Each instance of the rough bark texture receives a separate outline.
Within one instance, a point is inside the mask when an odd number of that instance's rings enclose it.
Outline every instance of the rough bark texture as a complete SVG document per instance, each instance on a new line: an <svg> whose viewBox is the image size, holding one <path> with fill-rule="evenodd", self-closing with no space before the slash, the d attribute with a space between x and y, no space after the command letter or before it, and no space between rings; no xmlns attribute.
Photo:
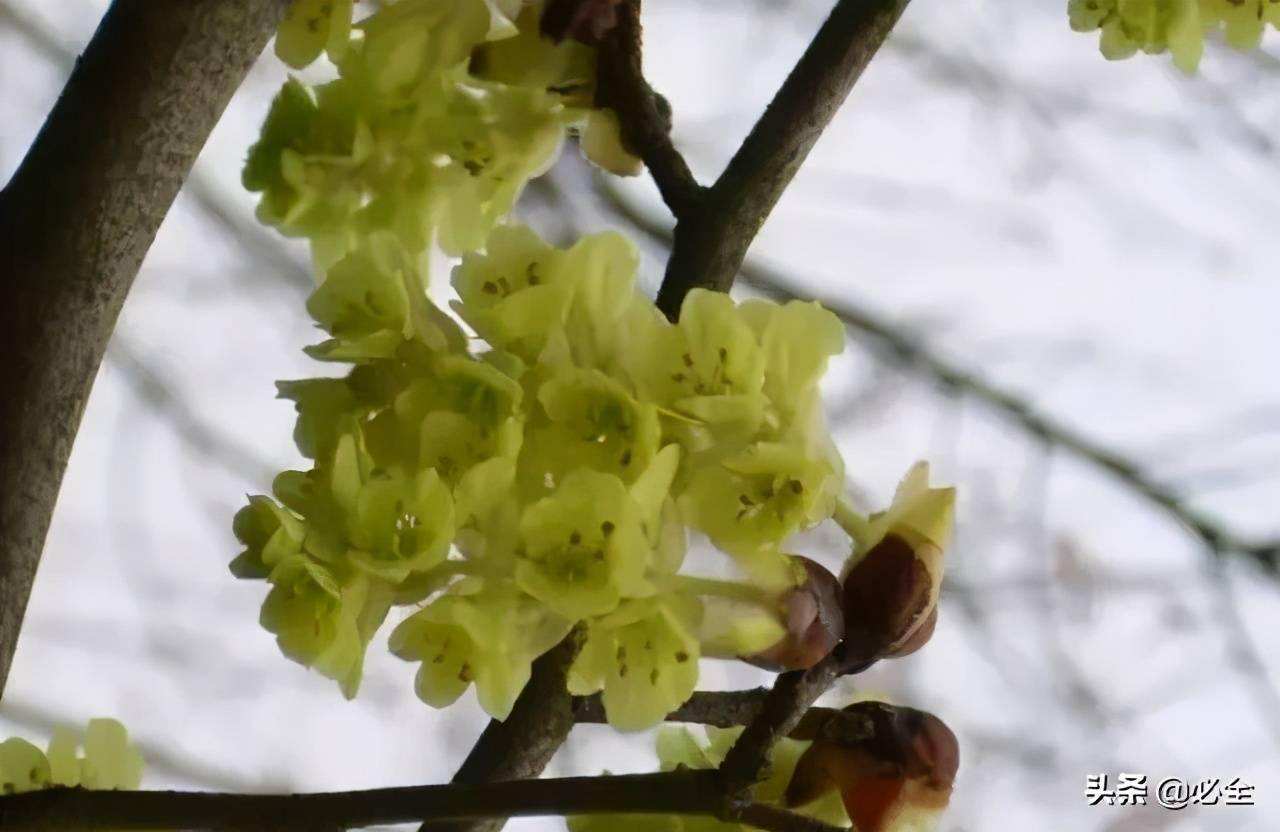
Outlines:
<svg viewBox="0 0 1280 832"><path fill-rule="evenodd" d="M696 210L680 215L665 278L657 299L658 308L674 320L686 293L697 286L725 292L732 285L750 244L804 160L906 8L909 0L839 0L832 12L718 180L698 202Z"/></svg>
<svg viewBox="0 0 1280 832"><path fill-rule="evenodd" d="M0 691L5 683L62 477L89 391L128 289L162 221L211 130L284 12L286 0L116 0L108 11L23 163L0 195L0 669Z"/></svg>
<svg viewBox="0 0 1280 832"><path fill-rule="evenodd" d="M695 210L704 190L695 180L684 158L674 146L670 137L671 121L669 106L648 84L642 69L642 32L639 0L630 0L617 6L616 23L597 52L597 105L613 109L618 115L623 143L629 151L643 160L667 205L677 218Z"/></svg>
<svg viewBox="0 0 1280 832"><path fill-rule="evenodd" d="M505 722L492 719L453 778L453 783L470 785L538 777L568 736L575 722L572 698L567 689L568 672L581 647L585 634L580 626L568 635L561 643L534 662L531 677ZM505 823L506 818L488 818L481 820L438 823L423 826L421 832L497 832Z"/></svg>
<svg viewBox="0 0 1280 832"><path fill-rule="evenodd" d="M806 712L842 673L845 662L841 649L837 650L823 661L808 670L787 672L778 676L773 687L762 700L759 713L746 726L724 758L719 769L722 786L727 795L744 801L751 787L765 776L772 747L797 729Z"/></svg>

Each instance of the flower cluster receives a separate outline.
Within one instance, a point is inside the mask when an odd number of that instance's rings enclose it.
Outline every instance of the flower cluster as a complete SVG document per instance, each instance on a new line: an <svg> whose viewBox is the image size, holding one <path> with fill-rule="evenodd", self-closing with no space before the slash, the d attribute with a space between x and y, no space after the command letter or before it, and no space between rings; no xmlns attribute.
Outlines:
<svg viewBox="0 0 1280 832"><path fill-rule="evenodd" d="M309 238L316 264L322 271L356 248L364 235L377 230L392 232L411 254L423 251L434 238L451 255L480 248L490 228L511 208L526 182L553 163L567 126L587 132L583 145L598 161L615 170L635 160L618 143L616 122L592 109L595 52L574 40L556 44L539 36L540 3L526 5L518 0L397 0L352 25L352 0L296 0L278 34L275 51L288 64L301 69L326 51L340 73L336 79L310 88L298 79L289 79L273 103L259 140L251 149L243 175L244 186L261 194L258 217L288 235Z"/></svg>
<svg viewBox="0 0 1280 832"><path fill-rule="evenodd" d="M1280 26L1280 5L1270 0L1069 0L1068 11L1071 27L1078 32L1100 31L1100 50L1105 57L1112 60L1128 58L1140 50L1150 54L1171 53L1174 63L1185 72L1194 72L1202 57L1206 33L1222 31L1229 45L1242 50L1258 48L1266 25Z"/></svg>
<svg viewBox="0 0 1280 832"><path fill-rule="evenodd" d="M126 729L113 719L92 719L88 724L83 740L67 728L57 728L45 752L22 738L10 738L0 744L0 794L22 793L56 786L79 787L98 790L134 790L140 785L143 763L141 755L129 744Z"/></svg>
<svg viewBox="0 0 1280 832"><path fill-rule="evenodd" d="M923 627L936 603L941 564L893 519L853 531L907 543L859 552L871 564L843 586L821 565L785 551L789 537L836 515L845 471L825 424L818 382L845 339L842 323L816 303L736 302L726 294L694 290L672 323L635 286L639 255L618 233L598 233L560 249L504 218L523 185L553 158L567 124L587 124L582 144L610 169L630 169L611 114L589 109L594 47L540 36L541 4L498 0L397 0L353 25L350 3L297 0L276 41L282 59L301 67L326 50L341 74L314 90L291 80L275 101L245 168L245 184L263 192L260 216L285 232L310 237L321 280L306 308L329 338L307 350L317 360L352 365L346 376L280 382L280 394L297 406L295 442L312 467L278 475L271 496L252 496L233 522L243 547L232 573L271 585L260 616L285 655L334 679L349 698L357 693L367 648L395 605L417 607L389 636L394 654L419 664L416 693L431 706L446 707L472 686L487 712L504 719L530 677L532 662L578 627L585 637L568 682L574 694L600 693L611 725L624 730L651 727L693 693L701 657L744 657L771 668L809 667L830 653L854 621L868 655L886 655ZM433 241L462 259L453 271L453 316L431 303L426 292L425 249ZM682 575L689 530L700 532L730 559L737 581ZM883 609L870 582L897 570L916 576L910 610ZM906 520L949 524L950 492L927 488L927 472L907 496L942 494Z"/></svg>
<svg viewBox="0 0 1280 832"><path fill-rule="evenodd" d="M691 292L677 323L668 322L634 285L638 256L630 242L612 232L586 237L568 249L553 248L524 226L499 225L480 252L468 252L454 271L455 311L488 345L476 352L458 323L428 302L413 264L390 234L375 232L333 266L307 308L331 338L310 351L316 358L355 364L347 377L281 382L281 393L298 407L296 443L315 467L278 476L274 499L257 496L236 516L235 531L246 548L233 564L234 573L271 582L261 619L285 654L337 680L349 697L358 687L365 648L393 605L431 601L394 630L390 645L397 656L422 662L416 689L426 703L446 706L473 684L486 711L503 718L528 679L531 662L581 622L586 628L586 643L571 675L575 693L602 691L611 723L622 728L645 728L688 699L705 643L717 654L745 655L767 647L784 635L777 604L741 604L734 621L703 625L705 583L679 576L690 526L731 556L760 598L777 599L805 576L781 547L787 537L832 515L844 470L823 423L817 385L828 358L842 348L841 326L815 303L736 303L724 294Z"/></svg>

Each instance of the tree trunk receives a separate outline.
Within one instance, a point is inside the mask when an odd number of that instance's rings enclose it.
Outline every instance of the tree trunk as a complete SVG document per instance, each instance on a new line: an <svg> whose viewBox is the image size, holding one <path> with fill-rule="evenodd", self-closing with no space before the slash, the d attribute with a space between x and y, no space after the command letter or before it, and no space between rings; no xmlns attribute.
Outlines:
<svg viewBox="0 0 1280 832"><path fill-rule="evenodd" d="M114 0L25 159L0 196L0 692L4 686L64 470L91 386L125 297L154 236L210 132L285 11L285 0Z"/></svg>

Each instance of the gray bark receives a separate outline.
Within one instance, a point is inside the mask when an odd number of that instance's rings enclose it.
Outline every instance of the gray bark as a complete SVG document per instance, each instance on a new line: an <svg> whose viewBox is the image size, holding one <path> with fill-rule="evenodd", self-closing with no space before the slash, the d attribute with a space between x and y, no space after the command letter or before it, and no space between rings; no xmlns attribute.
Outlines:
<svg viewBox="0 0 1280 832"><path fill-rule="evenodd" d="M285 11L285 0L114 0L27 155L0 197L0 692L6 680L61 481L90 389L126 294L159 227L210 132Z"/></svg>

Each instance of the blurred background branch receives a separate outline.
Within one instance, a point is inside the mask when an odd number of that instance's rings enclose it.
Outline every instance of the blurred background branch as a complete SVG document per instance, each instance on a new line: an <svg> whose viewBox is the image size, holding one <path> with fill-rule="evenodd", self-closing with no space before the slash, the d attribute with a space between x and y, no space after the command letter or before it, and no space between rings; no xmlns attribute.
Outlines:
<svg viewBox="0 0 1280 832"><path fill-rule="evenodd" d="M1272 573L1280 573L1280 538L1256 540L1240 535L1212 516L1191 506L1172 489L1143 474L1138 464L1034 407L1024 399L989 382L977 373L947 360L916 335L865 308L850 301L848 296L810 298L796 280L782 271L749 260L743 264L740 275L742 284L766 297L781 302L797 299L816 300L836 314L855 333L873 343L885 359L904 365L906 369L928 375L948 391L972 396L1002 414L1033 438L1090 462L1174 519L1202 541L1213 556L1236 554L1247 556ZM662 221L643 212L606 179L597 176L597 186L618 216L662 246L671 246L671 228Z"/></svg>

